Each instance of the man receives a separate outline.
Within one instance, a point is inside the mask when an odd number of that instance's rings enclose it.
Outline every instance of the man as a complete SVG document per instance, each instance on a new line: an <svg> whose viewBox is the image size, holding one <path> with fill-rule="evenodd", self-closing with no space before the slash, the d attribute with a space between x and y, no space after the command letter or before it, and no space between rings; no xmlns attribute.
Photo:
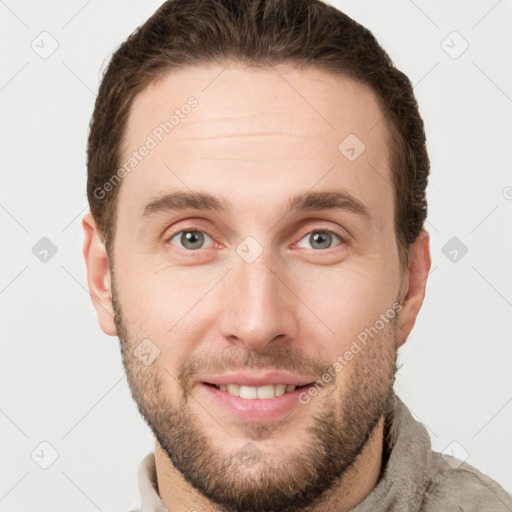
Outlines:
<svg viewBox="0 0 512 512"><path fill-rule="evenodd" d="M140 464L138 474L143 511L397 511L512 511L512 500L502 487L466 463L449 463L431 448L427 432L393 391L397 352L411 331L422 304L430 267L429 236L423 226L427 214L426 191L429 169L424 130L409 79L396 69L370 32L333 7L316 0L176 0L167 2L116 51L101 83L91 123L88 150L88 194L91 210L83 219L88 283L103 332L118 337L132 397L155 437L155 449Z"/></svg>

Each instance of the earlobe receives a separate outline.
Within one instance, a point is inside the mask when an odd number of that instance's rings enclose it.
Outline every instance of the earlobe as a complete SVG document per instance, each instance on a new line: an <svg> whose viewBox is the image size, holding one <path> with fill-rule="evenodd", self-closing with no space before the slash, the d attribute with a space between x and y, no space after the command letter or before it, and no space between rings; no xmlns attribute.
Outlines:
<svg viewBox="0 0 512 512"><path fill-rule="evenodd" d="M107 334L113 336L117 336L117 330L114 321L114 314L112 305L111 282L110 266L107 253L98 228L90 212L89 212L82 218L82 224L84 231L84 237L83 254L87 269L87 279L90 295L97 313L100 326L103 331Z"/></svg>
<svg viewBox="0 0 512 512"><path fill-rule="evenodd" d="M404 277L402 288L405 296L402 308L399 315L399 321L397 347L401 346L406 340L413 328L417 317L422 306L426 290L427 281L431 266L431 260L429 242L429 234L426 230L422 229L416 240L412 245L409 252L409 261L407 274Z"/></svg>

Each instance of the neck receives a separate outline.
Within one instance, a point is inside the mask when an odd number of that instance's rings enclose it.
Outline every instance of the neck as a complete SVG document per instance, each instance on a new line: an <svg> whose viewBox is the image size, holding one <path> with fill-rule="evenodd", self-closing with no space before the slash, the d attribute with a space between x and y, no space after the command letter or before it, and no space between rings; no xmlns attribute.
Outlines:
<svg viewBox="0 0 512 512"><path fill-rule="evenodd" d="M339 483L329 490L315 506L304 508L303 512L326 512L334 510L341 512L346 512L350 510L363 500L372 490L378 482L382 466L384 426L384 416L383 416L355 462L343 476ZM200 494L186 482L181 474L172 464L167 455L155 439L155 459L158 487L158 492L162 501L168 510L174 512L220 512L219 508Z"/></svg>

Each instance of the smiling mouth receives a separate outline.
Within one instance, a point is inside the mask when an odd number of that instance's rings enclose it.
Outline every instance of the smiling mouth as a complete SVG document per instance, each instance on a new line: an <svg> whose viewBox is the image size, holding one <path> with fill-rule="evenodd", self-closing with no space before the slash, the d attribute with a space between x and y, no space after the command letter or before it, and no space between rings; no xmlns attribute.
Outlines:
<svg viewBox="0 0 512 512"><path fill-rule="evenodd" d="M252 386L233 384L222 384L218 385L206 382L202 384L212 387L229 394L244 399L263 399L261 400L276 398L293 392L297 390L310 387L313 383L310 383L302 386L288 385L282 384L257 386Z"/></svg>

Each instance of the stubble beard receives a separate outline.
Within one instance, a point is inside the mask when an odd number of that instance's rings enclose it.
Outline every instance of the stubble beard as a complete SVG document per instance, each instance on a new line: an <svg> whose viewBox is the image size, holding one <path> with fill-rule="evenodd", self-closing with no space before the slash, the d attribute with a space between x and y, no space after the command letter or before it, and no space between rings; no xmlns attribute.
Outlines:
<svg viewBox="0 0 512 512"><path fill-rule="evenodd" d="M229 452L220 450L212 437L201 426L202 422L192 410L204 411L191 396L190 380L171 379L181 383L179 403L173 403L164 385L167 370L156 366L144 367L132 352L141 340L128 331L127 319L123 318L112 275L112 299L123 362L132 396L140 413L173 466L193 488L223 512L303 512L317 510L324 499L335 491L337 499L343 499L343 477L352 466L375 431L380 419L391 408L396 367L397 317L393 318L375 339L370 340L363 350L354 356L349 381L338 378L344 385L325 386L309 404L297 406L284 421L268 424L247 424L240 427L249 442ZM294 423L293 415L298 411L297 418L310 422L305 428L305 441L295 453L283 453L280 460L275 460L276 453L266 453L258 448L258 440L279 439L286 424ZM282 344L278 356L279 361L286 361L290 348ZM305 420L301 407L310 407L311 415ZM193 372L182 368L179 375L190 378ZM322 400L322 408L318 407L317 400Z"/></svg>

